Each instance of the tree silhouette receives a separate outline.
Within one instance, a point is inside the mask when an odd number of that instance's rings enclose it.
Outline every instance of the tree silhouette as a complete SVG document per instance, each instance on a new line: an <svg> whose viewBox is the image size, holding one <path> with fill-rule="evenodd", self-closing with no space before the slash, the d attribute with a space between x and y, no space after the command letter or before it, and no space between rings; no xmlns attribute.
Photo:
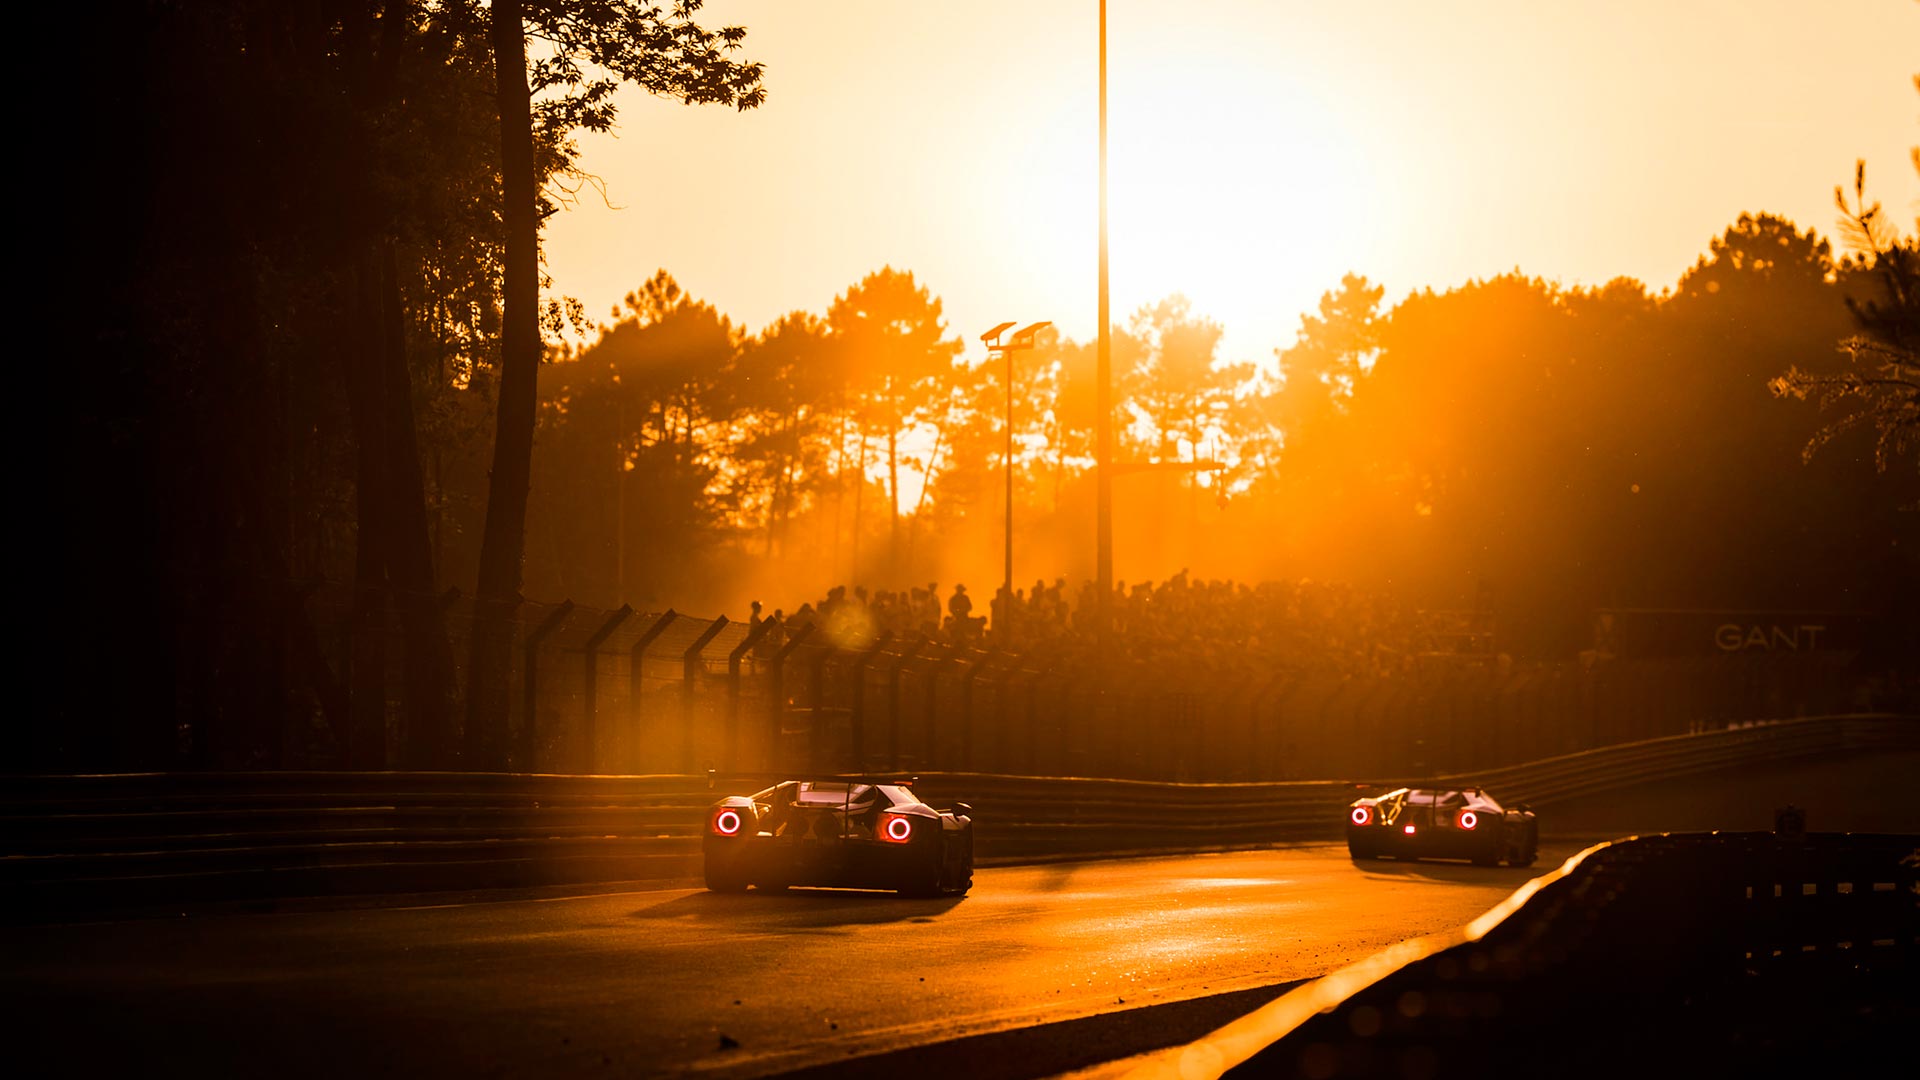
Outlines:
<svg viewBox="0 0 1920 1080"><path fill-rule="evenodd" d="M1344 274L1339 289L1322 295L1315 314L1302 315L1297 341L1292 347L1276 352L1284 382L1276 396L1276 421L1292 432L1321 422L1328 413L1341 411L1379 352L1380 307L1385 287L1372 285L1363 275Z"/></svg>
<svg viewBox="0 0 1920 1080"><path fill-rule="evenodd" d="M830 341L824 323L817 317L797 310L781 318L741 348L730 383L740 419L731 452L739 465L734 481L742 507L757 509L758 528L764 533L763 555L771 557L777 549L797 508L818 489L824 467L823 418L831 413L835 385L845 383L837 362L841 357Z"/></svg>
<svg viewBox="0 0 1920 1080"><path fill-rule="evenodd" d="M1775 396L1814 401L1822 409L1852 408L1815 430L1803 449L1803 459L1810 461L1817 451L1845 433L1862 427L1873 430L1875 469L1885 473L1897 459L1920 449L1920 238L1902 238L1877 201L1870 204L1865 201L1864 160L1856 163L1853 204L1848 203L1844 190L1836 186L1835 199L1841 215L1841 231L1859 253L1859 267L1877 287L1877 298L1846 298L1859 330L1839 343L1846 367L1839 371L1812 371L1793 366L1767 383Z"/></svg>
<svg viewBox="0 0 1920 1080"><path fill-rule="evenodd" d="M1205 456L1201 448L1214 431L1218 412L1230 399L1233 387L1251 375L1250 365L1216 365L1217 352L1223 329L1216 321L1194 315L1188 298L1178 293L1136 311L1128 330L1145 347L1139 363L1125 377L1129 401L1153 432L1154 451L1165 461L1178 457L1177 442L1187 442L1194 460Z"/></svg>
<svg viewBox="0 0 1920 1080"><path fill-rule="evenodd" d="M940 300L915 281L913 274L887 267L868 275L834 300L825 317L860 414L856 423L860 447L855 468L856 500L854 531L856 553L860 520L858 493L865 488L866 441L876 427L885 440L888 476L889 520L889 567L898 567L900 555L899 435L928 418L941 400L961 345L957 338L947 338Z"/></svg>
<svg viewBox="0 0 1920 1080"><path fill-rule="evenodd" d="M679 0L670 12L633 0L496 0L490 10L500 121L501 211L506 233L501 374L493 460L478 578L476 622L469 673L467 745L470 756L498 762L505 745L513 611L519 602L537 401L537 370L542 353L539 324L538 235L541 220L555 209L539 191L544 179L572 169L575 131L609 131L617 115L613 93L623 82L691 104L727 104L744 111L764 101L760 64L734 62L728 55L744 41L744 28L703 29L692 20L702 0ZM525 42L530 34L541 41L544 55L529 66Z"/></svg>

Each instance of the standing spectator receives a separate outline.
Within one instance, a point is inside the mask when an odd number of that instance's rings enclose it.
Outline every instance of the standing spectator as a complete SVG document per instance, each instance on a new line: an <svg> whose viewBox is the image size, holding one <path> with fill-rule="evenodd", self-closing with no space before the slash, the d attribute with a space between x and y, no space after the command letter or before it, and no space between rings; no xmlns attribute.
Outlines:
<svg viewBox="0 0 1920 1080"><path fill-rule="evenodd" d="M948 602L948 610L950 614L949 632L957 641L969 641L972 636L972 624L971 613L974 607L964 584L957 584L953 595Z"/></svg>

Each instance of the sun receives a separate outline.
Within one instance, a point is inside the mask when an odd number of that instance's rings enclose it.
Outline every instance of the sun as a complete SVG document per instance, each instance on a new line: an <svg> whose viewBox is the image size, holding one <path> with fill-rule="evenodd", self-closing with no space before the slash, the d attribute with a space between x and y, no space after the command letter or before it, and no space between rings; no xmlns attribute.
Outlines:
<svg viewBox="0 0 1920 1080"><path fill-rule="evenodd" d="M1204 312L1257 309L1268 305L1303 311L1340 273L1334 267L1360 231L1370 228L1369 204L1378 201L1378 177L1334 109L1271 70L1197 69L1170 80L1164 72L1114 85L1110 108L1109 184L1116 317L1124 319L1123 295L1138 302L1182 291Z"/></svg>

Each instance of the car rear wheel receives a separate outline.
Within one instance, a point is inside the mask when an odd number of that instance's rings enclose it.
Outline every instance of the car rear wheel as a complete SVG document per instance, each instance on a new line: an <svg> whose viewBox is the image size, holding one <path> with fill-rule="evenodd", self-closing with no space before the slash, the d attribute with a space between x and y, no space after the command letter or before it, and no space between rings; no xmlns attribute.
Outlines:
<svg viewBox="0 0 1920 1080"><path fill-rule="evenodd" d="M1506 860L1509 865L1517 868L1531 866L1537 859L1537 829L1530 824L1509 840L1506 851Z"/></svg>
<svg viewBox="0 0 1920 1080"><path fill-rule="evenodd" d="M969 831L956 838L944 832L938 836L939 852L930 864L915 872L917 880L896 890L902 895L918 898L932 898L956 893L963 894L971 887L971 836Z"/></svg>
<svg viewBox="0 0 1920 1080"><path fill-rule="evenodd" d="M947 891L956 896L962 896L971 890L974 866L972 829L970 825L960 835L953 861L954 869Z"/></svg>
<svg viewBox="0 0 1920 1080"><path fill-rule="evenodd" d="M898 889L898 893L903 896L917 898L935 898L944 894L943 874L938 868L924 875L923 879Z"/></svg>
<svg viewBox="0 0 1920 1080"><path fill-rule="evenodd" d="M723 893L739 893L747 890L749 883L747 876L735 869L716 866L710 862L703 868L706 887L711 891Z"/></svg>

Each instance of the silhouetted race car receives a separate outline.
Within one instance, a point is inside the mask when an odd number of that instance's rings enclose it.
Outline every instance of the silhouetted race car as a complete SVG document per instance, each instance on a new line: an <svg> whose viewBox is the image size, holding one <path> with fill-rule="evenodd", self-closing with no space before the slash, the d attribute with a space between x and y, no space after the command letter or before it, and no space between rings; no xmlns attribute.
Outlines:
<svg viewBox="0 0 1920 1080"><path fill-rule="evenodd" d="M709 810L703 841L705 883L714 892L740 892L751 885L764 889L809 886L895 890L913 896L962 895L971 888L973 868L973 827L968 804L956 803L951 810L937 810L919 800L906 784L833 779L787 781L749 796L724 797Z"/></svg>
<svg viewBox="0 0 1920 1080"><path fill-rule="evenodd" d="M1523 804L1508 810L1477 787L1460 790L1401 788L1378 796L1356 799L1349 807L1346 833L1350 854L1354 859L1391 857L1468 859L1479 865L1496 865L1503 861L1518 868L1531 865L1537 857L1538 831L1534 812Z"/></svg>

